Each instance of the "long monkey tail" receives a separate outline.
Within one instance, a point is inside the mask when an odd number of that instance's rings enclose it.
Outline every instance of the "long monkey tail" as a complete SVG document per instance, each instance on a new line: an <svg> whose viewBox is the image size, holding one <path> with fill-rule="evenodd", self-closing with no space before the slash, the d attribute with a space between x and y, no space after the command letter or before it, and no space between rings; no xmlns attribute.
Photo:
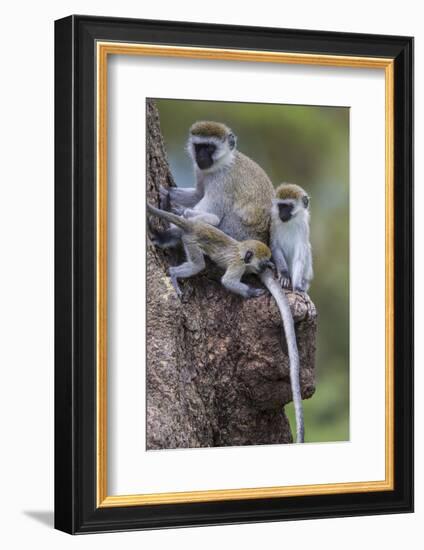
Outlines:
<svg viewBox="0 0 424 550"><path fill-rule="evenodd" d="M304 443L304 425L303 408L300 385L300 364L293 319L288 301L284 292L273 275L272 271L268 269L259 275L263 283L268 289L274 298L280 311L282 319L288 349L290 368L290 377L296 422L296 439L297 443Z"/></svg>
<svg viewBox="0 0 424 550"><path fill-rule="evenodd" d="M155 207L148 203L146 203L147 210L154 215L166 220L180 228L187 231L192 227L192 223L188 220L182 217L167 211L162 210Z"/></svg>

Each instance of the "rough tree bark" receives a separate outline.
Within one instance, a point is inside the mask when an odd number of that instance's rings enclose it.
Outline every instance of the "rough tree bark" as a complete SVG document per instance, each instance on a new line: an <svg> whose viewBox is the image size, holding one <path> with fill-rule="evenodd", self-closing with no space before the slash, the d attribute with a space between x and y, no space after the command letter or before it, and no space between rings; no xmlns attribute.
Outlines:
<svg viewBox="0 0 424 550"><path fill-rule="evenodd" d="M167 275L167 267L182 260L181 252L161 252L147 238L147 449L153 449L283 443L292 442L292 433L283 406L291 401L288 356L281 348L285 348L278 309L269 295L246 300L227 292L219 283L219 276L211 265L207 272L181 283L184 298L178 299ZM315 307L306 295L287 293L295 321L301 364L301 383L303 399L309 397L314 393L316 316ZM156 106L152 101L147 104L147 199L154 204L158 204L158 185L173 186L174 182L168 165ZM153 225L162 223L152 219Z"/></svg>

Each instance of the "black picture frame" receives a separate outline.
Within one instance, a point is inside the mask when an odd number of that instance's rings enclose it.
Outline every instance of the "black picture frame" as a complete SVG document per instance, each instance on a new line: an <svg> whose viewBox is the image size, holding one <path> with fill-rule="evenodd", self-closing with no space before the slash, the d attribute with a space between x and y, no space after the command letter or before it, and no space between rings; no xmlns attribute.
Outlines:
<svg viewBox="0 0 424 550"><path fill-rule="evenodd" d="M409 37L218 25L82 16L73 15L55 22L55 527L71 534L124 530L255 522L396 513L413 511L413 39ZM340 56L385 57L393 59L395 64L394 101L394 280L395 333L394 338L394 491L386 491L227 501L98 508L96 502L96 189L96 162L95 45L98 40L325 54Z"/></svg>

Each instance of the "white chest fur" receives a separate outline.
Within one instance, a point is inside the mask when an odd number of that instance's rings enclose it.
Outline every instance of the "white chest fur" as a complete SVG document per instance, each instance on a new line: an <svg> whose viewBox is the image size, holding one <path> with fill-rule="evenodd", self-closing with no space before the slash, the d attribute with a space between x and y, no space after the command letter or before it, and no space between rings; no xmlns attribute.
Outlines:
<svg viewBox="0 0 424 550"><path fill-rule="evenodd" d="M306 210L297 213L290 221L284 222L279 218L277 210L273 212L271 227L271 248L275 261L279 258L283 257L287 267L294 288L298 288L302 290L307 290L313 275L312 266L312 259L311 248L309 238L309 214Z"/></svg>
<svg viewBox="0 0 424 550"><path fill-rule="evenodd" d="M296 256L304 252L302 249L309 246L309 233L307 221L303 215L298 215L287 222L283 222L279 219L273 219L271 241L272 247L277 247L282 250L288 263L292 263Z"/></svg>

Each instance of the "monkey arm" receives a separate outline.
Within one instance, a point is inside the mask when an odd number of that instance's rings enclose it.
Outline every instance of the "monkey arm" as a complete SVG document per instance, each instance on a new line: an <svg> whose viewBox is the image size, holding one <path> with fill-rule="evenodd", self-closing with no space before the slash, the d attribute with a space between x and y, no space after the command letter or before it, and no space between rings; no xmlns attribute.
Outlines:
<svg viewBox="0 0 424 550"><path fill-rule="evenodd" d="M178 188L172 187L167 190L170 198L171 202L185 207L192 208L202 199L203 195L203 189L199 187L193 188Z"/></svg>
<svg viewBox="0 0 424 550"><path fill-rule="evenodd" d="M288 265L283 252L281 248L274 248L272 251L272 255L279 275L281 275L289 277Z"/></svg>
<svg viewBox="0 0 424 550"><path fill-rule="evenodd" d="M278 247L274 247L272 251L272 256L274 260L277 270L278 278L283 288L290 288L291 284L290 275L287 262L282 249Z"/></svg>
<svg viewBox="0 0 424 550"><path fill-rule="evenodd" d="M254 288L246 284L241 282L241 278L245 271L245 266L241 265L230 265L221 279L221 282L226 289L243 297L246 298L254 297L262 295L265 291L264 289L260 289Z"/></svg>

